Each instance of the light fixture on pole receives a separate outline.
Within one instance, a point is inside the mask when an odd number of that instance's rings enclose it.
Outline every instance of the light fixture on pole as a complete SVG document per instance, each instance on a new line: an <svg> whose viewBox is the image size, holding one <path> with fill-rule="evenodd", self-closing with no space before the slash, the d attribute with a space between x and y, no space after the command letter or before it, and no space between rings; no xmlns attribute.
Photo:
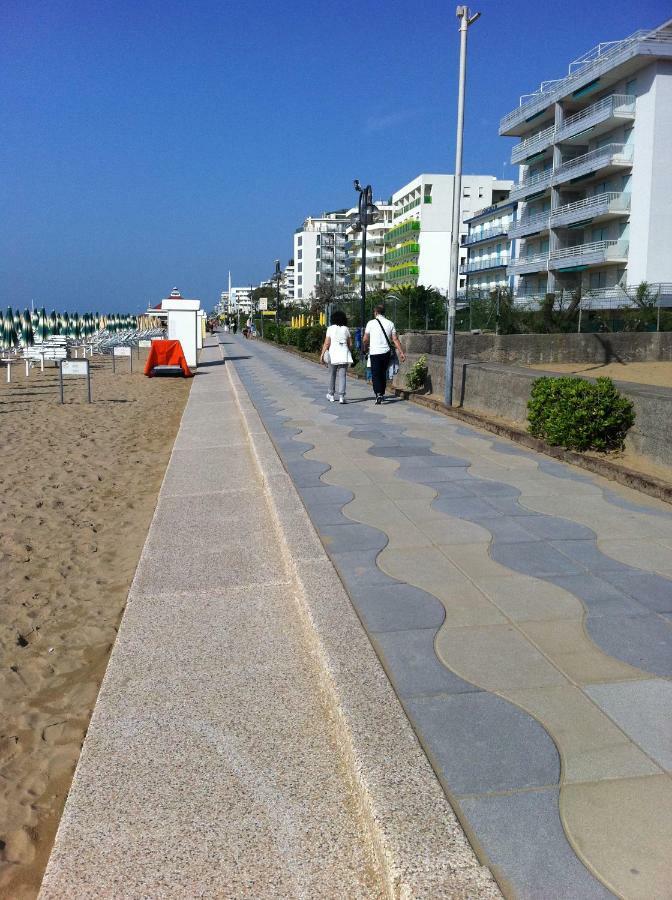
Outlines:
<svg viewBox="0 0 672 900"><path fill-rule="evenodd" d="M275 323L277 327L279 320L280 294L280 289L281 273L280 260L276 258L275 263L276 294L276 300Z"/></svg>
<svg viewBox="0 0 672 900"><path fill-rule="evenodd" d="M363 339L363 330L366 324L366 259L367 237L367 226L379 220L379 209L373 204L371 184L363 188L358 179L354 179L355 190L359 193L358 212L352 221L352 230L355 232L362 231L362 239L361 275L360 298L360 317Z"/></svg>
<svg viewBox="0 0 672 900"><path fill-rule="evenodd" d="M455 325L459 262L461 190L464 116L464 107L466 72L467 36L468 27L480 17L480 13L470 14L467 6L457 6L456 15L460 22L460 55L455 167L452 219L450 275L448 297L449 304L446 343L445 388L445 404L452 407L455 337Z"/></svg>

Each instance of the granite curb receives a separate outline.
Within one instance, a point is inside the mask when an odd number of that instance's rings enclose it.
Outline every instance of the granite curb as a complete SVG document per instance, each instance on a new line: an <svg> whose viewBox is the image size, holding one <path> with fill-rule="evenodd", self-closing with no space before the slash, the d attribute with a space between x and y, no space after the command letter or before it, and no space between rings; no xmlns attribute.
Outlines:
<svg viewBox="0 0 672 900"><path fill-rule="evenodd" d="M293 483L231 361L225 367L242 416L248 430L250 443L278 528L282 552L299 588L297 593L308 639L319 662L325 701L333 715L381 869L385 874L387 896L406 900L444 896L457 899L502 897L489 869L479 862L423 751L342 584L321 543Z"/></svg>

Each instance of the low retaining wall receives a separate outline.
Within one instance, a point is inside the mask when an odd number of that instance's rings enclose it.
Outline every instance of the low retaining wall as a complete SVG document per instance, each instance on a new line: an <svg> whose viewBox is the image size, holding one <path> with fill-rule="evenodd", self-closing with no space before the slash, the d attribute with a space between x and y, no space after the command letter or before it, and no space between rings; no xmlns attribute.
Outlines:
<svg viewBox="0 0 672 900"><path fill-rule="evenodd" d="M456 356L474 361L487 362L533 364L556 363L590 363L664 361L672 361L672 332L619 333L583 334L529 334L517 335L471 334L457 333L456 338ZM408 332L400 339L409 353L444 356L446 344L445 332Z"/></svg>
<svg viewBox="0 0 672 900"><path fill-rule="evenodd" d="M510 365L456 358L453 391L453 399L466 409L523 425L527 422L527 405L533 380L545 374L555 375ZM626 439L626 448L658 465L672 466L672 388L644 386L626 382L615 382L619 390L633 402L637 419ZM443 397L445 386L445 357L437 355L428 355L428 389L430 393ZM405 389L405 373L424 351L417 352L414 341L410 341L409 353L395 380L395 386Z"/></svg>

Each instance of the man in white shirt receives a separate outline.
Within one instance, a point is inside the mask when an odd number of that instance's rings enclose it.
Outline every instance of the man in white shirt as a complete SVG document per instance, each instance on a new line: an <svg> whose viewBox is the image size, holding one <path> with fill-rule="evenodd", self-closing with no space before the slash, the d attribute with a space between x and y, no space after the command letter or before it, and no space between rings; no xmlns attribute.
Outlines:
<svg viewBox="0 0 672 900"><path fill-rule="evenodd" d="M367 323L363 340L364 351L369 353L373 386L377 406L383 402L387 380L387 372L393 347L396 347L399 358L403 363L405 355L397 336L394 323L384 316L385 309L383 305L379 305L374 308L374 318Z"/></svg>

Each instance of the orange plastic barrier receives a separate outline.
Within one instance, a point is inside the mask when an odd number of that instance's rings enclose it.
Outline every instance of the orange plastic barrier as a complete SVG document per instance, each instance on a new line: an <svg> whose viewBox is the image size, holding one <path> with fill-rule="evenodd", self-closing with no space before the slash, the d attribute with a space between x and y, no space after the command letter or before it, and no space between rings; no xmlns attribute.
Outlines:
<svg viewBox="0 0 672 900"><path fill-rule="evenodd" d="M154 340L151 345L144 369L144 374L152 378L154 367L163 365L180 366L185 377L194 377L189 368L179 340Z"/></svg>

